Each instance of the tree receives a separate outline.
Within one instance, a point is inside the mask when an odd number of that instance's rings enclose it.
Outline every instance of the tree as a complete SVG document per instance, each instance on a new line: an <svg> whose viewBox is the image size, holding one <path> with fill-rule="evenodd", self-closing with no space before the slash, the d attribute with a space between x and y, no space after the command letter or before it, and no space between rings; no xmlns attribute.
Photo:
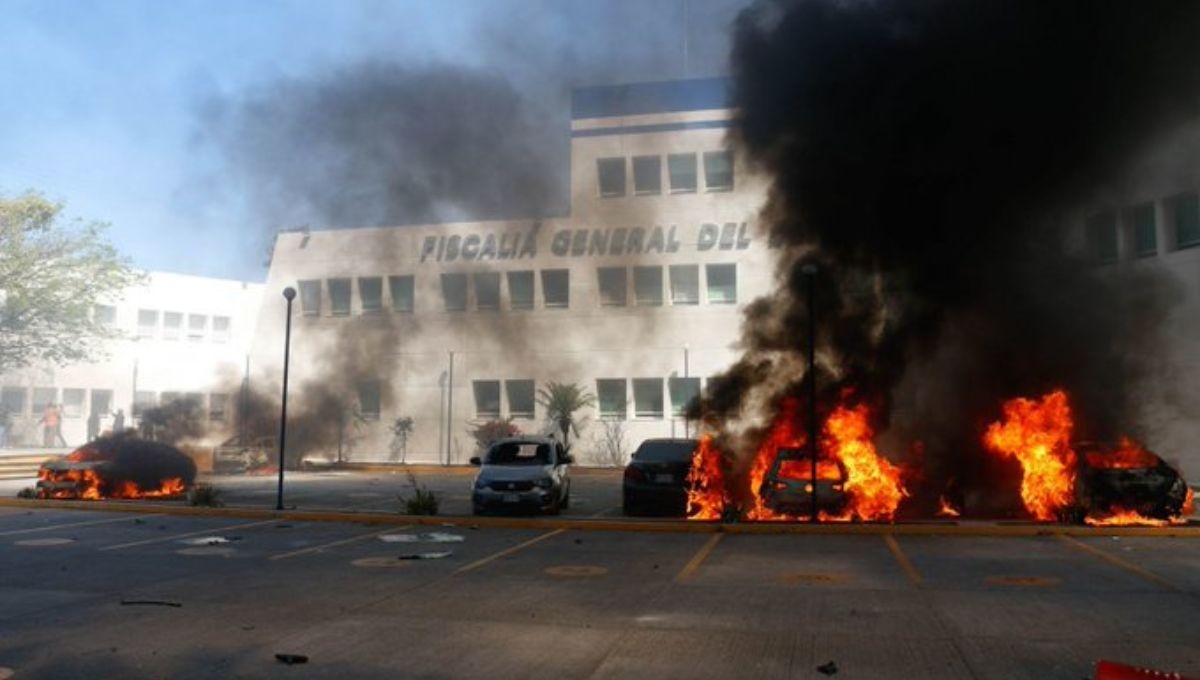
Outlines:
<svg viewBox="0 0 1200 680"><path fill-rule="evenodd" d="M573 430L578 437L579 431L579 424L574 415L576 411L591 406L595 403L595 397L587 392L585 388L577 384L568 384L551 381L538 390L537 400L539 404L546 408L548 418L555 423L563 435L563 441L564 447L569 448L569 437Z"/></svg>
<svg viewBox="0 0 1200 680"><path fill-rule="evenodd" d="M91 360L101 352L103 340L119 337L120 332L105 319L96 317L91 313L96 303L114 300L126 288L143 279L104 237L105 224L77 220L64 224L61 216L63 204L52 202L33 191L14 198L0 197L0 373L39 362L47 362L60 365Z"/></svg>

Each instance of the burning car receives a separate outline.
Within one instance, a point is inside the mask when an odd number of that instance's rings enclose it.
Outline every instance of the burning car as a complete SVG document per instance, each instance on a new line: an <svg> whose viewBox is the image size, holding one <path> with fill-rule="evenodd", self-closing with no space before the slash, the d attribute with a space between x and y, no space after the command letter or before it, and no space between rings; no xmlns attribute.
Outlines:
<svg viewBox="0 0 1200 680"><path fill-rule="evenodd" d="M38 498L97 500L107 498L124 499L172 497L186 492L195 482L196 466L193 460L173 446L123 435L98 438L80 447L63 459L45 462L40 466L36 492Z"/></svg>
<svg viewBox="0 0 1200 680"><path fill-rule="evenodd" d="M270 453L277 448L273 437L261 437L255 440L244 443L242 437L235 436L213 449L213 470L214 474L244 473L265 468L270 465Z"/></svg>
<svg viewBox="0 0 1200 680"><path fill-rule="evenodd" d="M810 516L815 502L817 511L832 515L843 515L849 499L846 493L847 470L840 460L817 457L816 466L816 478L814 482L812 458L805 448L781 448L763 480L759 493L764 504L776 513L793 516Z"/></svg>
<svg viewBox="0 0 1200 680"><path fill-rule="evenodd" d="M1078 460L1078 472L1075 489L1077 513L1090 523L1107 523L1106 519L1127 516L1166 521L1177 520L1184 514L1189 500L1189 488L1180 474L1157 455L1125 438L1117 444L1094 442L1081 442L1073 445Z"/></svg>

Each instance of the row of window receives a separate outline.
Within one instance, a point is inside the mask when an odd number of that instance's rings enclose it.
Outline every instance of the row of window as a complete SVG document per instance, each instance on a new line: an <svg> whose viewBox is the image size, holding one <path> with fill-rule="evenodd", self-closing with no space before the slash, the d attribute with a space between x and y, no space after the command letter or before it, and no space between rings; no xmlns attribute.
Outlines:
<svg viewBox="0 0 1200 680"><path fill-rule="evenodd" d="M231 317L215 315L211 317L211 326L209 315L156 310L138 309L136 338L149 339L160 337L164 340L181 340L185 338L193 342L201 342L208 338L215 343L224 343L229 341L231 336ZM94 305L94 317L97 323L111 326L116 324L116 308L108 305Z"/></svg>
<svg viewBox="0 0 1200 680"><path fill-rule="evenodd" d="M660 195L663 189L663 168L662 157L657 155L646 156L598 158L597 163L598 189L600 197L618 197L627 195L627 169L632 166L633 190L634 195ZM697 153L667 154L666 176L670 193L694 193L699 191ZM704 191L731 191L734 185L734 170L732 153L726 150L702 152Z"/></svg>
<svg viewBox="0 0 1200 680"><path fill-rule="evenodd" d="M601 267L597 269L597 283L601 305L607 307L681 305L698 305L702 303L701 290L708 304L735 304L737 300L737 272L735 264L709 264L702 267L694 265L617 267ZM441 273L442 310L451 312L465 311L470 307L480 311L500 310L503 302L508 310L529 310L535 307L535 272L527 270L503 272ZM323 305L323 288L329 299L328 313L332 316L351 315L354 278L325 279L298 281L302 313L307 316L320 316ZM564 269L540 270L542 307L552 309L570 307L570 271ZM415 309L413 275L387 277L390 307L396 313L412 313ZM380 314L384 308L383 277L358 277L357 284L361 314Z"/></svg>
<svg viewBox="0 0 1200 680"><path fill-rule="evenodd" d="M701 379L689 377L666 378L609 378L597 379L595 385L597 415L603 419L624 420L630 418L630 405L634 419L661 420L666 416L665 405L670 404L672 418L681 416L688 403L700 393ZM535 417L535 385L533 380L477 380L472 383L476 418L488 420L504 418L520 418L531 419ZM505 398L502 403L502 391Z"/></svg>
<svg viewBox="0 0 1200 680"><path fill-rule="evenodd" d="M93 412L105 417L114 411L113 389L97 389L42 387L27 388L26 387L0 387L0 406L9 416L39 416L48 404L61 404L64 418L85 417ZM145 409L179 400L186 400L195 403L213 421L222 421L226 419L230 396L224 393L166 392L138 391L135 395L133 406L135 418Z"/></svg>
<svg viewBox="0 0 1200 680"><path fill-rule="evenodd" d="M1167 250L1175 250L1200 246L1200 196L1195 192L1188 192L1164 199L1160 202L1148 202L1113 210L1108 210L1091 216L1086 222L1086 238L1091 255L1103 262L1113 262L1122 254L1133 257L1151 257L1159 253L1159 220L1166 228Z"/></svg>

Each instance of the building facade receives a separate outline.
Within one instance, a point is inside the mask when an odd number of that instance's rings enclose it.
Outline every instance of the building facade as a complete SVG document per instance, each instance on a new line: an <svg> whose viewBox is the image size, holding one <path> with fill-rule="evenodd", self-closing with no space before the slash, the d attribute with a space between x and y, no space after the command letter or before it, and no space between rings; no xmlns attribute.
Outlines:
<svg viewBox="0 0 1200 680"><path fill-rule="evenodd" d="M735 361L743 307L772 287L771 257L755 223L766 185L750 173L725 140L732 116L724 80L693 80L577 90L573 101L570 215L560 218L280 233L275 243L251 366L265 371L257 383L277 379L281 372L286 303L280 293L288 285L297 289L291 340L289 416L295 412L300 433L337 428L336 445L323 444L324 456L361 461L464 462L477 451L473 431L486 422L507 421L524 433L553 431L537 394L553 382L579 385L595 400L576 414L584 424L572 436L573 451L583 463L617 463L644 438L688 435L680 410L708 379ZM411 418L411 433L397 439L392 426L402 418ZM340 399L345 413L316 406Z"/></svg>
<svg viewBox="0 0 1200 680"><path fill-rule="evenodd" d="M126 290L122 296L93 308L97 320L119 329L122 338L106 343L100 358L94 363L60 366L37 365L0 375L0 400L9 414L8 447L35 447L44 444L41 420L47 403L62 406L62 440L55 445L78 446L87 440L89 415L97 414L99 431L111 431L117 411L122 411L125 427L134 427L142 409L185 398L199 404L208 434L201 440L211 444L228 435L234 422L234 411L260 306L263 284L158 272L150 272L145 283Z"/></svg>

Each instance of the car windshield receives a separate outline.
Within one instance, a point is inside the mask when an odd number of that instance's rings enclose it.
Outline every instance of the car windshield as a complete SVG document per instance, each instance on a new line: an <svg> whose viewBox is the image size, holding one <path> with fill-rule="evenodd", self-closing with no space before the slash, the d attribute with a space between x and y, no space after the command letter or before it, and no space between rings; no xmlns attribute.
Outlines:
<svg viewBox="0 0 1200 680"><path fill-rule="evenodd" d="M551 463L551 446L545 443L525 442L507 442L494 445L489 449L484 462L489 465L547 465Z"/></svg>
<svg viewBox="0 0 1200 680"><path fill-rule="evenodd" d="M638 449L635 455L638 461L647 462L681 462L690 460L697 446L698 442L691 440L681 441L653 441L643 443Z"/></svg>

